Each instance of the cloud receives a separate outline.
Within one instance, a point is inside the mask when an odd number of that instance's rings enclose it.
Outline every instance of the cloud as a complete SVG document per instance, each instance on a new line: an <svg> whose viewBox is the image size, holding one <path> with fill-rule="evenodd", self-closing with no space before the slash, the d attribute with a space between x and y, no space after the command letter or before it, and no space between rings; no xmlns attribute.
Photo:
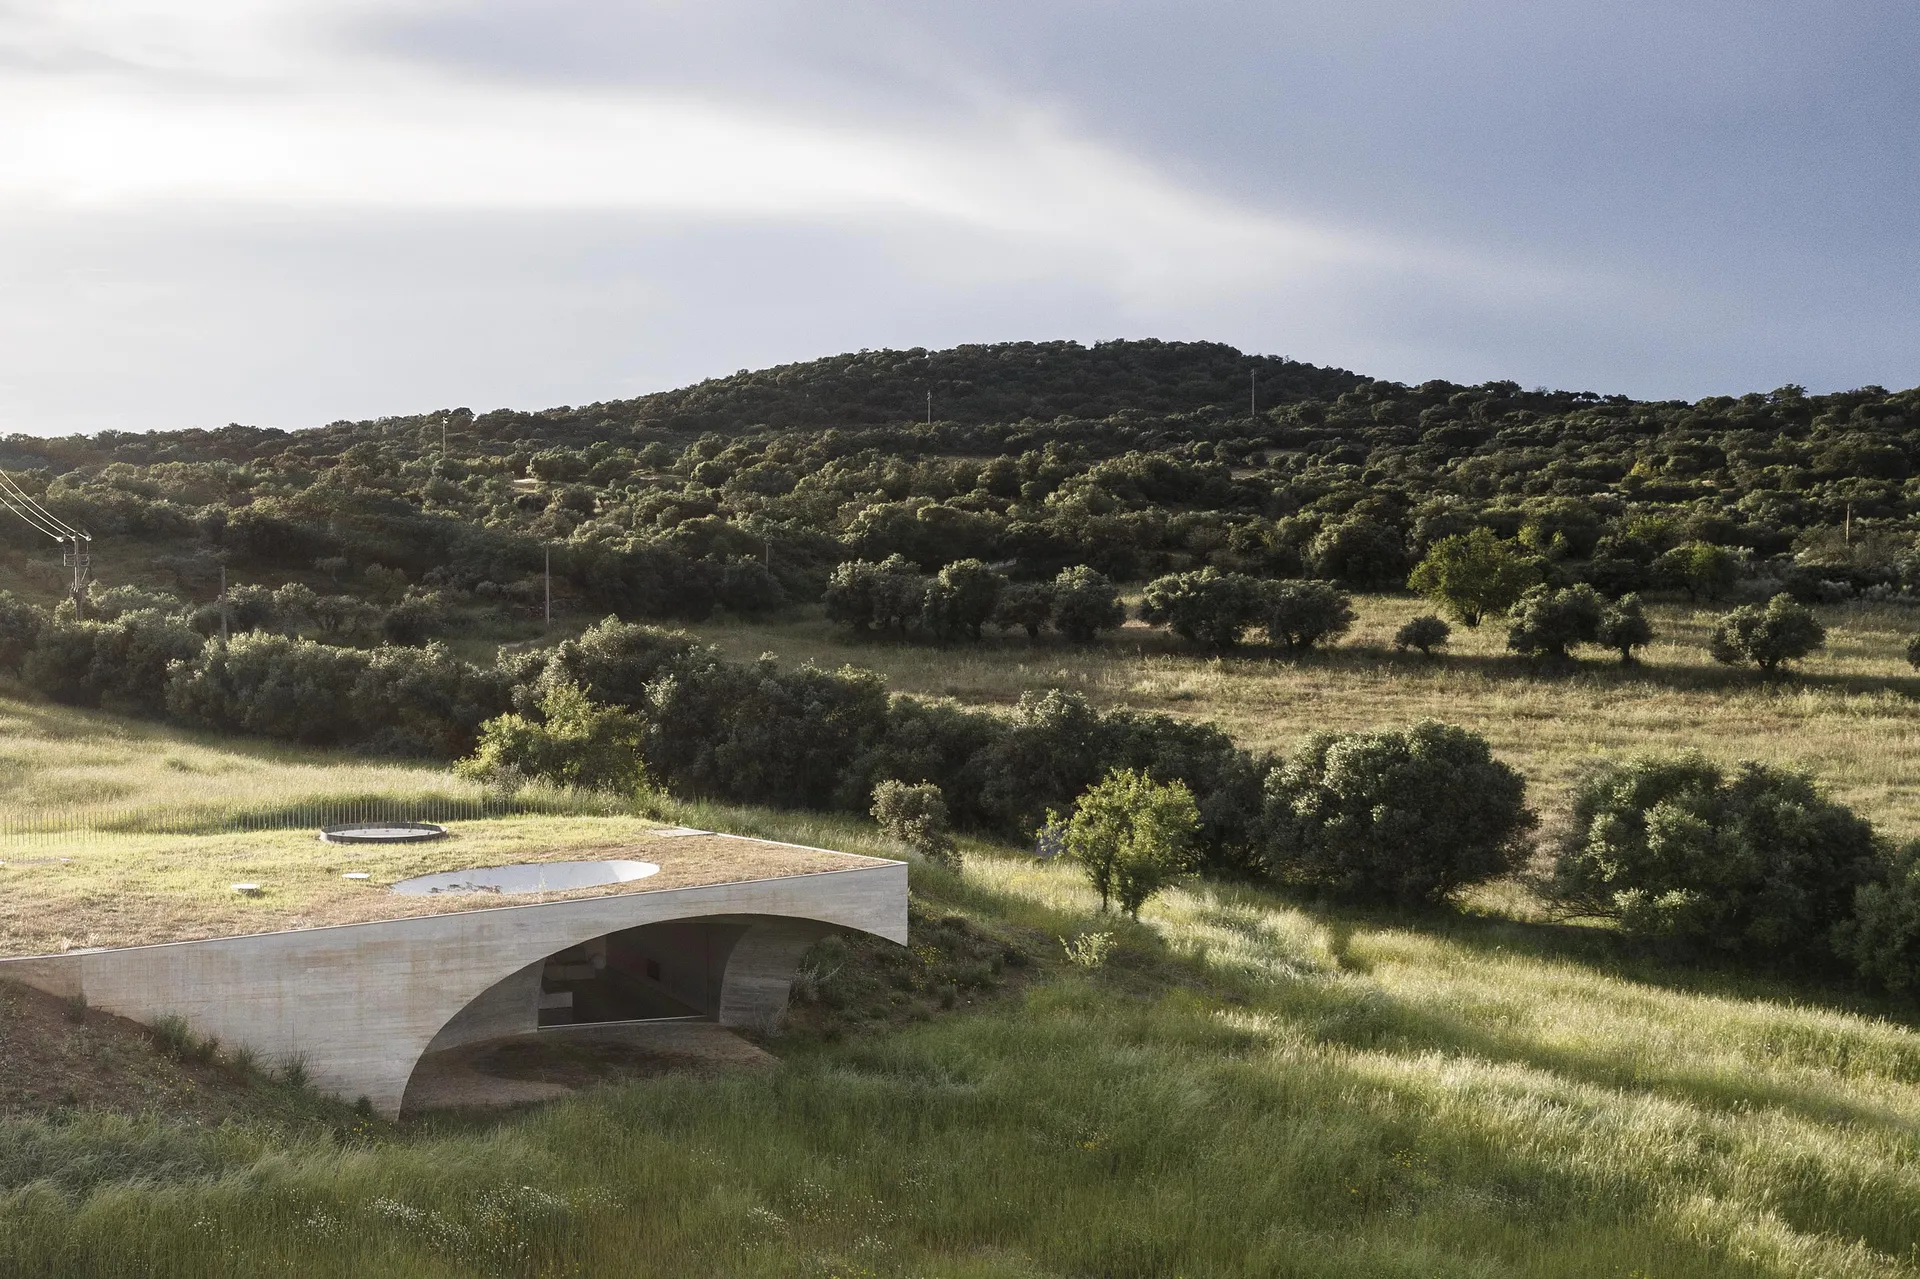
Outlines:
<svg viewBox="0 0 1920 1279"><path fill-rule="evenodd" d="M208 0L0 5L0 426L52 429L255 418L288 424L426 405L596 398L851 346L1118 334L1211 337L1400 378L1497 376L1664 394L1913 377L1911 296L1914 165L1860 163L1912 122L1912 71L1859 60L1876 29L1857 13L1806 29L1791 4L1755 20L1697 7L1383 4L1177 5L1159 0L934 6L725 0ZM1842 107L1821 77L1852 66L1875 70ZM1853 164L1839 191L1828 150Z"/></svg>

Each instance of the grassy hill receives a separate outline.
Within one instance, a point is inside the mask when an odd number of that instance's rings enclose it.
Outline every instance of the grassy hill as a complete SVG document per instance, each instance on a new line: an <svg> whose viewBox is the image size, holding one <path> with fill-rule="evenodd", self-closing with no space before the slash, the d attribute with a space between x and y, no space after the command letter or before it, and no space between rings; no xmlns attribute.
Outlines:
<svg viewBox="0 0 1920 1279"><path fill-rule="evenodd" d="M121 622L49 620L0 600L17 651L75 655L60 696L143 706L147 722L42 702L30 682L0 706L0 853L52 857L78 839L142 884L213 857L281 856L292 838L247 832L367 804L478 804L437 762L400 762L188 733L163 723L168 661L201 655L217 581L308 590L247 596L260 628L319 637L310 668L353 676L270 731L299 737L318 711L430 705L456 727L510 704L494 650L540 637L549 549L563 635L607 613L682 620L742 662L764 653L878 669L895 689L996 708L1047 685L1080 690L1096 703L1221 723L1247 748L1285 750L1307 731L1444 718L1477 730L1526 775L1550 823L1590 759L1670 746L1805 766L1891 836L1920 836L1915 679L1903 656L1920 584L1920 401L1915 392L1773 393L1671 405L1494 384L1406 387L1205 344L1113 343L856 353L610 405L380 419L293 433L260 429L0 442L0 462L52 509L96 532L105 581L171 593L120 599ZM0 1275L402 1276L1888 1276L1920 1273L1920 1035L1911 1006L1688 963L1603 928L1553 925L1520 885L1494 884L1444 912L1372 915L1231 884L1194 882L1155 901L1138 924L1104 915L1072 872L976 837L963 876L915 864L913 947L826 943L810 957L776 1070L744 1077L617 1080L534 1113L372 1124L117 1026L0 991L0 1051L21 1085L0 1085ZM834 563L899 553L927 568L975 554L1029 581L1081 562L1128 580L1204 564L1265 577L1334 574L1362 593L1354 634L1329 654L1207 656L1137 623L1089 649L1012 633L969 644L859 640L827 627L814 600ZM1395 589L1432 540L1472 526L1539 550L1557 579L1631 588L1669 547L1707 542L1739 560L1751 591L1790 589L1818 602L1832 640L1795 679L1768 681L1713 665L1703 648L1712 609L1669 594L1649 606L1660 636L1639 667L1508 657L1500 625L1458 631L1440 661L1392 654L1387 639L1420 606ZM857 852L894 852L858 817L719 806L661 799L668 820ZM61 571L25 526L0 534L0 586L50 605ZM0 903L10 933L88 938L23 889ZM445 755L458 735L397 727L371 744ZM622 805L557 794L540 802L583 821ZM413 643L440 639L475 668Z"/></svg>
<svg viewBox="0 0 1920 1279"><path fill-rule="evenodd" d="M1194 883L1151 904L1138 924L1103 914L1073 871L973 841L963 877L915 865L915 946L822 944L772 1072L718 1078L678 1075L608 1084L526 1114L370 1124L264 1084L200 1075L109 1029L57 1037L63 1017L0 998L10 1073L40 1079L82 1057L83 1087L0 1093L0 1273L61 1276L388 1275L932 1276L1393 1275L1895 1276L1920 1272L1920 1036L1907 1013L1829 990L1671 964L1602 930L1557 927L1468 912L1384 916L1327 909L1253 889ZM891 852L863 821L689 805L672 814L705 826L857 851ZM234 761L291 774L324 761L289 751L266 763L241 750ZM205 766L216 767L220 746L182 742ZM175 1101L197 1079L205 1103Z"/></svg>

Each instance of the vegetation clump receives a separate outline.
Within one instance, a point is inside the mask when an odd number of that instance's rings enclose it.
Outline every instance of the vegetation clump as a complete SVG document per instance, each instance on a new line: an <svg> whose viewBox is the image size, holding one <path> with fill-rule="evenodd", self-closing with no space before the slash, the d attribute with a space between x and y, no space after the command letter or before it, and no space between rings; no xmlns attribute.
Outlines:
<svg viewBox="0 0 1920 1279"><path fill-rule="evenodd" d="M1062 570L1050 585L1048 621L1067 639L1076 644L1091 644L1100 633L1118 628L1126 620L1125 608L1113 583L1103 574L1085 565L1079 565Z"/></svg>
<svg viewBox="0 0 1920 1279"><path fill-rule="evenodd" d="M1635 662L1634 650L1650 644L1656 635L1651 623L1646 617L1638 595L1628 594L1604 607L1594 637L1594 643L1620 653L1622 665Z"/></svg>
<svg viewBox="0 0 1920 1279"><path fill-rule="evenodd" d="M1599 643L1607 604L1591 585L1581 583L1567 588L1533 587L1522 597L1513 611L1507 641L1509 649L1526 656L1565 659L1573 645Z"/></svg>
<svg viewBox="0 0 1920 1279"><path fill-rule="evenodd" d="M872 793L871 815L887 834L914 852L953 870L960 869L961 860L957 845L949 830L947 806L939 787L930 783L910 784L890 778L877 784Z"/></svg>
<svg viewBox="0 0 1920 1279"><path fill-rule="evenodd" d="M1870 824L1824 795L1805 774L1746 761L1729 771L1694 752L1675 756L1646 756L1604 766L1577 787L1569 822L1556 850L1553 884L1556 896L1581 914L1614 919L1630 934L1666 938L1756 963L1820 963L1831 959L1834 931L1853 911L1855 892L1875 877L1879 851Z"/></svg>
<svg viewBox="0 0 1920 1279"><path fill-rule="evenodd" d="M483 723L475 753L455 764L455 773L471 780L496 785L508 780L536 779L559 786L634 794L644 788L646 776L641 749L643 737L640 719L628 711L594 704L579 686L563 679L548 686L539 700L537 718L512 712Z"/></svg>
<svg viewBox="0 0 1920 1279"><path fill-rule="evenodd" d="M1267 603L1262 583L1247 575L1210 568L1162 576L1150 582L1145 589L1139 617L1150 624L1166 624L1177 636L1214 651L1236 648L1246 630L1261 620Z"/></svg>
<svg viewBox="0 0 1920 1279"><path fill-rule="evenodd" d="M1766 673L1803 658L1825 645L1826 631L1811 609L1795 601L1788 593L1775 594L1765 607L1746 605L1723 616L1716 625L1709 644L1712 657L1728 665L1751 663Z"/></svg>
<svg viewBox="0 0 1920 1279"><path fill-rule="evenodd" d="M1540 578L1539 559L1522 548L1496 538L1492 531L1481 526L1467 533L1451 535L1436 541L1408 578L1408 586L1449 610L1459 621L1472 628L1486 617L1506 614Z"/></svg>
<svg viewBox="0 0 1920 1279"><path fill-rule="evenodd" d="M1435 650L1445 646L1451 634L1451 628L1444 620L1430 614L1415 617L1402 625L1395 633L1393 643L1397 650L1417 649L1424 657L1432 657Z"/></svg>
<svg viewBox="0 0 1920 1279"><path fill-rule="evenodd" d="M1099 897L1102 913L1117 903L1125 913L1137 917L1143 904L1192 869L1191 853L1201 818L1191 792L1181 783L1158 784L1142 772L1118 768L1081 795L1066 819L1051 813L1043 838L1050 837L1080 866Z"/></svg>
<svg viewBox="0 0 1920 1279"><path fill-rule="evenodd" d="M1329 581L1282 581L1267 584L1263 597L1263 623L1270 642L1292 653L1299 653L1337 639L1351 628L1355 615L1350 598Z"/></svg>
<svg viewBox="0 0 1920 1279"><path fill-rule="evenodd" d="M1911 842L1894 849L1856 891L1851 917L1839 923L1833 935L1836 949L1862 979L1901 997L1920 995L1920 841Z"/></svg>
<svg viewBox="0 0 1920 1279"><path fill-rule="evenodd" d="M1281 883L1320 890L1348 900L1431 905L1465 886L1515 871L1531 852L1528 836L1538 820L1525 803L1525 782L1518 772L1493 757L1486 740L1460 727L1427 721L1405 730L1315 734L1265 780L1264 855L1269 872Z"/></svg>

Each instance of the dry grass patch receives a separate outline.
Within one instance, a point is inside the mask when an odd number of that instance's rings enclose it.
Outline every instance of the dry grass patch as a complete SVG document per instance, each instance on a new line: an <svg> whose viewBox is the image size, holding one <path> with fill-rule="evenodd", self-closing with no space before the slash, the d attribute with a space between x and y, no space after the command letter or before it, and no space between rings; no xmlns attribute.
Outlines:
<svg viewBox="0 0 1920 1279"><path fill-rule="evenodd" d="M392 847L327 844L302 831L199 836L104 836L41 855L13 858L0 867L0 954L23 955L259 933L805 874L873 865L875 859L720 835L678 836L639 818L529 816L458 823L446 840ZM659 864L659 873L628 883L553 893L402 896L385 891L389 884L419 875L494 865L627 858ZM260 884L258 895L237 894L234 883ZM365 882L342 879L348 871L368 873Z"/></svg>
<svg viewBox="0 0 1920 1279"><path fill-rule="evenodd" d="M1133 623L1105 643L1086 649L1008 637L952 648L857 640L810 613L780 624L710 623L693 629L740 661L770 650L790 662L851 663L881 671L894 689L1004 708L1029 689L1056 686L1081 691L1097 704L1158 711L1216 722L1251 748L1284 751L1312 730L1400 725L1431 716L1478 730L1534 784L1536 802L1552 812L1590 759L1695 747L1720 760L1747 758L1806 768L1896 837L1920 837L1920 682L1904 660L1905 641L1920 625L1911 609L1853 604L1819 610L1829 629L1829 647L1791 678L1770 681L1714 663L1705 651L1708 631L1721 610L1657 603L1648 610L1660 637L1636 667L1596 654L1567 665L1537 663L1505 654L1505 626L1456 627L1448 655L1432 661L1391 651L1393 631L1429 606L1419 599L1365 596L1355 601L1360 619L1342 646L1296 661L1253 650L1224 659L1191 652L1163 632Z"/></svg>

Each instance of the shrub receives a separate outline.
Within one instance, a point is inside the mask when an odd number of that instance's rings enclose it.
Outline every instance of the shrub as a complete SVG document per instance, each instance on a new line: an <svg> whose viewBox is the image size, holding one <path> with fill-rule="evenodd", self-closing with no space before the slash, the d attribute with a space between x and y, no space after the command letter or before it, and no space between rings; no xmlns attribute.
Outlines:
<svg viewBox="0 0 1920 1279"><path fill-rule="evenodd" d="M1052 583L1050 620L1056 629L1074 643L1085 644L1093 642L1099 632L1118 628L1125 621L1125 610L1116 588L1106 576L1085 565L1079 565L1062 570Z"/></svg>
<svg viewBox="0 0 1920 1279"><path fill-rule="evenodd" d="M786 807L859 809L868 798L871 781L859 774L859 762L878 746L886 729L888 701L883 681L874 673L847 668L831 672L808 666L782 672L770 658L744 665L725 662L709 650L697 650L675 662L647 687L644 708L647 761L656 778L690 796Z"/></svg>
<svg viewBox="0 0 1920 1279"><path fill-rule="evenodd" d="M1647 756L1606 766L1580 784L1575 793L1571 820L1555 854L1555 895L1583 914L1617 919L1629 933L1668 937L1749 959L1806 959L1826 956L1831 931L1850 912L1855 892L1875 866L1875 842L1869 823L1822 795L1807 776L1750 762L1739 763L1730 775L1695 752L1673 757Z"/></svg>
<svg viewBox="0 0 1920 1279"><path fill-rule="evenodd" d="M1315 572L1326 578L1335 579L1359 589L1376 589L1400 586L1404 582L1407 569L1405 543L1400 533L1366 516L1354 516L1323 529L1311 543L1309 558Z"/></svg>
<svg viewBox="0 0 1920 1279"><path fill-rule="evenodd" d="M34 647L42 630L50 620L45 611L15 596L12 592L0 590L0 668L17 672L24 660Z"/></svg>
<svg viewBox="0 0 1920 1279"><path fill-rule="evenodd" d="M1434 649L1444 646L1448 641L1452 629L1445 621L1435 615L1424 615L1412 619L1397 630L1393 640L1394 647L1399 650L1418 649L1424 656L1431 657Z"/></svg>
<svg viewBox="0 0 1920 1279"><path fill-rule="evenodd" d="M1862 978L1895 994L1909 997L1920 992L1920 842L1911 842L1893 851L1875 875L1857 889L1851 918L1838 924L1835 934L1835 947Z"/></svg>
<svg viewBox="0 0 1920 1279"><path fill-rule="evenodd" d="M1264 624L1270 642L1294 652L1301 652L1344 635L1355 619L1350 597L1331 583L1320 581L1281 581L1268 584L1264 594Z"/></svg>
<svg viewBox="0 0 1920 1279"><path fill-rule="evenodd" d="M1633 649L1648 645L1655 636L1650 622L1645 618L1638 596L1630 594L1603 609L1595 638L1596 643L1620 653L1622 664L1634 662Z"/></svg>
<svg viewBox="0 0 1920 1279"><path fill-rule="evenodd" d="M1905 653L1906 659L1913 668L1920 671L1920 633L1910 638L1906 646Z"/></svg>
<svg viewBox="0 0 1920 1279"><path fill-rule="evenodd" d="M378 607L351 595L337 594L317 597L309 607L309 615L320 634L328 639L346 642L378 630L384 616ZM214 614L214 627L217 632L217 614Z"/></svg>
<svg viewBox="0 0 1920 1279"><path fill-rule="evenodd" d="M1739 581L1740 563L1733 553L1718 545L1700 542L1690 542L1662 553L1652 565L1653 577L1660 585L1686 591L1690 602L1703 595L1710 601L1717 601Z"/></svg>
<svg viewBox="0 0 1920 1279"><path fill-rule="evenodd" d="M1265 601L1262 585L1257 579L1208 567L1197 571L1166 575L1147 584L1140 612L1141 619L1152 624L1165 623L1177 636L1212 649L1228 649L1237 645L1243 632L1261 619Z"/></svg>
<svg viewBox="0 0 1920 1279"><path fill-rule="evenodd" d="M1765 607L1746 605L1723 616L1716 625L1710 640L1710 652L1716 660L1731 665L1750 662L1768 673L1785 663L1803 658L1825 645L1825 629L1811 610L1795 602L1789 594L1776 594Z"/></svg>
<svg viewBox="0 0 1920 1279"><path fill-rule="evenodd" d="M1539 579L1541 570L1539 560L1514 543L1501 541L1488 529L1477 528L1468 533L1448 536L1435 543L1409 577L1408 586L1442 606L1467 626L1476 627L1486 616L1506 614Z"/></svg>
<svg viewBox="0 0 1920 1279"><path fill-rule="evenodd" d="M446 624L446 609L437 595L409 592L404 598L386 611L381 620L381 633L388 643L400 645L420 645Z"/></svg>
<svg viewBox="0 0 1920 1279"><path fill-rule="evenodd" d="M1458 727L1427 721L1406 730L1316 734L1266 778L1265 858L1269 871L1282 883L1317 888L1348 899L1391 901L1404 904L1436 902L1460 887L1514 871L1528 854L1527 836L1537 819L1524 803L1525 782L1518 772L1494 758L1484 738Z"/></svg>
<svg viewBox="0 0 1920 1279"><path fill-rule="evenodd" d="M929 632L943 640L964 638L980 639L982 627L992 616L1005 582L1003 577L978 559L965 559L948 564L926 584L923 592L922 623Z"/></svg>
<svg viewBox="0 0 1920 1279"><path fill-rule="evenodd" d="M1051 619L1054 609L1053 586L1049 583L1011 583L1003 590L992 617L993 624L1007 630L1024 629L1030 638L1036 638Z"/></svg>
<svg viewBox="0 0 1920 1279"><path fill-rule="evenodd" d="M190 662L201 655L205 641L180 616L144 609L123 614L110 622L52 620L39 632L34 648L23 657L20 668L22 681L53 700L126 712L154 715L164 709L169 670L177 662Z"/></svg>
<svg viewBox="0 0 1920 1279"><path fill-rule="evenodd" d="M640 754L641 726L637 716L621 709L596 706L576 684L561 681L548 689L540 704L541 717L536 720L512 712L485 722L474 754L456 763L455 772L464 777L485 782L509 772L562 786L632 792L644 785L645 773Z"/></svg>
<svg viewBox="0 0 1920 1279"><path fill-rule="evenodd" d="M1529 590L1513 611L1508 637L1508 649L1530 656L1566 657L1568 648L1577 643L1593 643L1598 641L1605 605L1598 593L1589 585L1582 583L1556 590L1541 585Z"/></svg>
<svg viewBox="0 0 1920 1279"><path fill-rule="evenodd" d="M1052 813L1043 838L1056 837L1068 856L1078 862L1100 898L1103 913L1116 901L1125 912L1136 917L1146 901L1185 874L1200 818L1192 794L1183 783L1157 784L1141 771L1116 769L1080 796L1070 817L1063 821Z"/></svg>
<svg viewBox="0 0 1920 1279"><path fill-rule="evenodd" d="M873 788L870 814L887 834L918 854L957 871L960 863L957 847L948 829L947 807L939 786L929 783L909 784L896 780L885 780Z"/></svg>
<svg viewBox="0 0 1920 1279"><path fill-rule="evenodd" d="M237 635L228 644L209 643L197 660L175 667L166 685L166 709L177 719L221 731L239 731L312 744L328 744L353 739L358 727L352 694L370 659L366 653L267 633Z"/></svg>
<svg viewBox="0 0 1920 1279"><path fill-rule="evenodd" d="M859 560L839 563L830 574L824 596L827 619L858 631L877 630L904 631L908 625L920 620L929 581L907 560L896 553L877 563Z"/></svg>

